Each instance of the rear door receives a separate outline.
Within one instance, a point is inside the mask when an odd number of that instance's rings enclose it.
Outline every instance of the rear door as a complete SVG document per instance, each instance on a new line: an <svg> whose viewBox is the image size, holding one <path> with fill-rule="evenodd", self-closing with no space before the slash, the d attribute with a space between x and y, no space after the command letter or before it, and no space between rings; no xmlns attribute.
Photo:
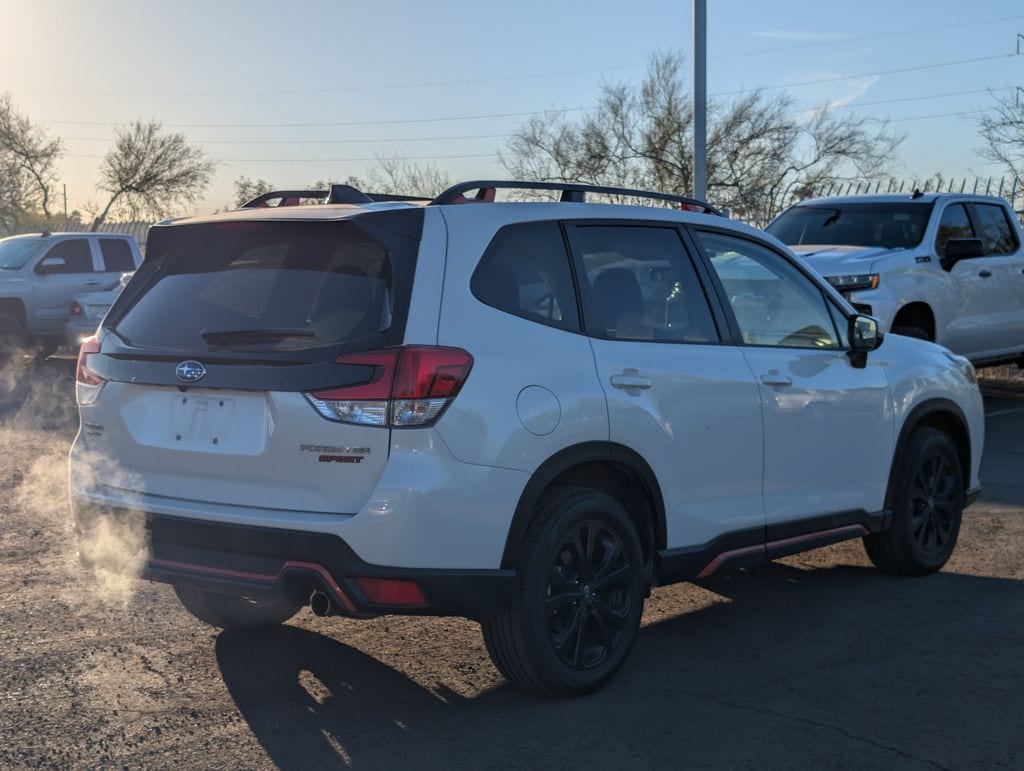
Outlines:
<svg viewBox="0 0 1024 771"><path fill-rule="evenodd" d="M968 268L976 271L981 283L980 295L983 311L979 314L982 331L979 347L983 354L1024 350L1024 252L1006 208L998 203L970 203L971 219L985 250L985 257L964 261Z"/></svg>
<svg viewBox="0 0 1024 771"><path fill-rule="evenodd" d="M85 438L89 448L119 461L110 484L172 501L179 498L206 503L318 513L359 511L375 488L388 457L391 430L379 420L387 411L369 402L335 413L310 396L339 388L389 386L393 371L379 351L403 343L423 212L408 211L409 218L365 215L358 221L245 221L153 228L146 262L118 299L103 325L101 354L91 356L89 366L107 382L95 404L82 408L83 420L102 429ZM359 362L335 363L344 355L358 355Z"/></svg>
<svg viewBox="0 0 1024 771"><path fill-rule="evenodd" d="M739 348L727 342L679 231L673 226L616 221L596 223L578 222L567 224L579 280L587 332L591 338L599 378L607 398L611 440L636 451L651 465L663 493L667 523L667 546L671 549L708 544L727 532L743 538L733 546L757 545L764 541L764 517L761 494L762 466L762 418L757 385Z"/></svg>
<svg viewBox="0 0 1024 771"><path fill-rule="evenodd" d="M35 331L45 334L63 332L63 327L69 316L70 302L75 294L98 290L104 282L102 276L97 269L89 238L61 238L36 256L34 268L33 289L35 304L35 322L32 326Z"/></svg>
<svg viewBox="0 0 1024 771"><path fill-rule="evenodd" d="M788 537L779 525L837 514L849 515L855 521L860 512L874 513L882 510L893 441L892 399L880 356L869 356L866 368L855 368L847 354L846 319L815 282L781 254L761 242L734 234L708 230L695 230L695 236L717 278L743 345L739 348L757 379L764 416L764 501L769 540Z"/></svg>

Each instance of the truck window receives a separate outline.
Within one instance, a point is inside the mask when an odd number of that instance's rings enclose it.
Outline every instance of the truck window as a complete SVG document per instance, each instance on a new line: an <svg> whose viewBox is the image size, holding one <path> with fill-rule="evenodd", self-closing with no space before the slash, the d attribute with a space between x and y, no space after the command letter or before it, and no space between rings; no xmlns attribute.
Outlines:
<svg viewBox="0 0 1024 771"><path fill-rule="evenodd" d="M972 238L976 237L965 208L963 204L953 204L946 207L940 220L936 244L936 250L939 255L945 255L946 243L951 239Z"/></svg>
<svg viewBox="0 0 1024 771"><path fill-rule="evenodd" d="M1017 241L1006 215L1004 207L994 204L973 204L980 236L982 240L986 255L1000 255L1012 253L1017 250Z"/></svg>

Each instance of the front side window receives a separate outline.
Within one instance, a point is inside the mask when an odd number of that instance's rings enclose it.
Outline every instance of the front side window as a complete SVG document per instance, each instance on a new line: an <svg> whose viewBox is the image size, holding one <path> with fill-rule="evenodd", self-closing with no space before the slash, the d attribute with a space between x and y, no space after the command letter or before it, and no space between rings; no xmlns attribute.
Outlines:
<svg viewBox="0 0 1024 771"><path fill-rule="evenodd" d="M93 266L90 248L88 241L84 239L72 239L62 241L56 244L44 255L43 260L58 258L64 260L64 265L47 269L49 273L63 273L68 274L93 272Z"/></svg>
<svg viewBox="0 0 1024 771"><path fill-rule="evenodd" d="M941 256L945 255L946 245L950 239L976 238L975 234L966 210L963 204L954 204L946 207L940 220L936 244L937 253Z"/></svg>
<svg viewBox="0 0 1024 771"><path fill-rule="evenodd" d="M123 239L100 239L99 242L106 272L129 272L135 270L131 249L128 242Z"/></svg>
<svg viewBox="0 0 1024 771"><path fill-rule="evenodd" d="M674 228L635 226L578 225L571 230L573 248L582 266L588 287L587 327L590 332L610 339L669 342L718 342L719 336L706 297L678 232Z"/></svg>
<svg viewBox="0 0 1024 771"><path fill-rule="evenodd" d="M977 216L979 236L982 240L986 255L1002 255L1014 252L1017 247L1017 241L1008 221L1003 207L992 204L974 204L973 208Z"/></svg>
<svg viewBox="0 0 1024 771"><path fill-rule="evenodd" d="M766 247L745 239L713 232L698 232L697 236L722 285L739 327L744 344L801 348L838 349L842 347L823 293L817 285L779 254Z"/></svg>
<svg viewBox="0 0 1024 771"><path fill-rule="evenodd" d="M499 230L486 250L471 279L471 291L483 303L511 314L546 325L574 331L579 331L579 319L570 265L558 221L540 221L508 225Z"/></svg>

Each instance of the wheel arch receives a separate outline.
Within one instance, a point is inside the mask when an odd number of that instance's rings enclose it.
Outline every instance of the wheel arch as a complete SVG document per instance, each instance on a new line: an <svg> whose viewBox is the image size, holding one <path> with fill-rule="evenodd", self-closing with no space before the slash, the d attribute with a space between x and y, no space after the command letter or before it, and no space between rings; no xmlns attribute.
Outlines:
<svg viewBox="0 0 1024 771"><path fill-rule="evenodd" d="M924 330L930 333L930 340L936 341L938 332L938 320L934 310L930 304L924 301L914 300L901 305L894 315L890 328L895 328L899 326L923 326Z"/></svg>
<svg viewBox="0 0 1024 771"><path fill-rule="evenodd" d="M637 525L644 545L645 559L653 566L654 552L665 548L667 532L663 497L656 476L647 462L631 448L613 442L596 441L577 444L561 450L544 461L531 476L518 501L502 555L501 568L514 568L519 547L531 523L538 504L552 488L564 486L582 486L601 490L617 499Z"/></svg>
<svg viewBox="0 0 1024 771"><path fill-rule="evenodd" d="M950 436L956 446L965 490L970 489L972 451L970 434L967 420L963 412L955 402L942 398L931 398L917 405L911 410L904 421L895 445L885 499L884 507L886 511L892 511L897 466L896 462L906 451L911 436L918 427L925 426L937 429Z"/></svg>
<svg viewBox="0 0 1024 771"><path fill-rule="evenodd" d="M0 299L0 314L8 315L15 319L21 326L23 331L27 332L27 315L25 305L22 299L18 297L4 297Z"/></svg>

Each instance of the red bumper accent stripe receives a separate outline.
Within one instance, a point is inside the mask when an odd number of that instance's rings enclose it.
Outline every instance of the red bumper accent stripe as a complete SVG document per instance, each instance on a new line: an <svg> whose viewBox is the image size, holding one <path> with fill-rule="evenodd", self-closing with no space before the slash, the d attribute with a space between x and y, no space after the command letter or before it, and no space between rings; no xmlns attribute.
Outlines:
<svg viewBox="0 0 1024 771"><path fill-rule="evenodd" d="M715 557L699 574L697 578L705 578L711 575L719 569L723 563L738 556L756 553L760 551L766 552L772 548L825 539L834 535L842 535L851 538L869 534L868 528L861 524L854 524L769 542L765 544L740 548L724 552Z"/></svg>
<svg viewBox="0 0 1024 771"><path fill-rule="evenodd" d="M277 582L289 568L308 570L316 573L321 576L329 588L346 610L352 613L357 613L356 608L326 568L319 564L299 561L287 561L276 575L254 573L163 559L154 558L149 561L152 566L170 568L206 574L270 583Z"/></svg>

